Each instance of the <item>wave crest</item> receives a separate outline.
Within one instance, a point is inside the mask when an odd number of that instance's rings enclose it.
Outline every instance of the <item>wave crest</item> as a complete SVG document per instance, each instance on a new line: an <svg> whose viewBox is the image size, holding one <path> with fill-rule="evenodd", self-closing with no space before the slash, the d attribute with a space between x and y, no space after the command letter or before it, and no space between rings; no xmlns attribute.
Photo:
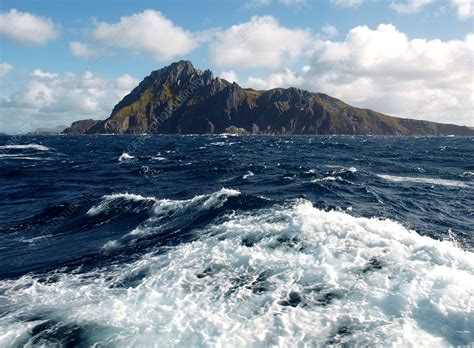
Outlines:
<svg viewBox="0 0 474 348"><path fill-rule="evenodd" d="M22 305L22 313L40 313L49 320L60 320L62 327L76 323L95 324L97 342L106 345L145 345L150 342L172 342L176 345L281 345L285 346L310 344L329 345L466 345L472 342L474 321L471 309L467 306L474 292L474 258L472 253L457 248L453 243L424 237L391 220L360 218L341 212L318 210L309 201L299 200L292 203L245 213L235 213L201 228L199 234L206 237L169 248L167 252L150 253L129 264L112 265L91 272L59 274L55 281L41 282L31 276L0 283L0 290L10 311L0 319L0 324L6 328L18 326L15 305ZM238 195L238 191L223 189L208 195L201 195L185 201L155 200L155 214L168 209L181 209L199 202L202 206L220 204L227 196ZM32 339L25 320L21 338L14 343L25 343ZM133 195L122 195L113 199L145 200L149 198Z"/></svg>

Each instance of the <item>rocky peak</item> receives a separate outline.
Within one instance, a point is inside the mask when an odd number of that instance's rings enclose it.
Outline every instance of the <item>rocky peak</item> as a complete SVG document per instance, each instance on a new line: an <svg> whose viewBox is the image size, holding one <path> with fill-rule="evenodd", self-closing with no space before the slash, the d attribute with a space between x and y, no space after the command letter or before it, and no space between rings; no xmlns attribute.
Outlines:
<svg viewBox="0 0 474 348"><path fill-rule="evenodd" d="M170 83L181 83L181 81L188 81L191 77L200 72L196 69L195 69L191 62L186 60L182 60L174 63L164 68L156 71L156 72L161 81L167 81Z"/></svg>

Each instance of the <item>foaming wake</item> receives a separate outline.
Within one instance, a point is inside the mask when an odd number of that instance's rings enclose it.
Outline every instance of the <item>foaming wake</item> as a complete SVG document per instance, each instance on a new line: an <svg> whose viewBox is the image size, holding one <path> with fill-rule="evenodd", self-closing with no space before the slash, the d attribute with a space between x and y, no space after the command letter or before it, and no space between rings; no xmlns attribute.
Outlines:
<svg viewBox="0 0 474 348"><path fill-rule="evenodd" d="M64 342L73 332L77 344L99 344L117 346L147 346L157 342L183 346L255 346L334 345L433 346L468 345L474 341L474 312L469 304L474 294L474 255L447 241L439 241L417 234L390 220L359 218L341 212L317 210L309 201L299 201L246 213L232 213L224 219L214 220L195 232L202 237L195 241L167 248L167 252L148 253L132 263L113 265L84 273L57 273L45 281L31 275L0 283L4 314L0 319L0 345L54 344ZM154 214L161 215L169 210L177 211L217 204L230 195L239 195L238 191L224 189L212 194L199 196L184 201L154 200ZM151 198L127 194L105 197L101 205L116 200L147 201Z"/></svg>
<svg viewBox="0 0 474 348"><path fill-rule="evenodd" d="M394 176L392 175L381 175L380 173L379 177L386 180L393 182L416 183L434 185L448 186L457 187L470 187L468 184L462 181L442 179L433 178L419 177Z"/></svg>
<svg viewBox="0 0 474 348"><path fill-rule="evenodd" d="M0 146L0 149L11 149L15 150L30 149L40 151L47 151L51 150L47 147L43 145L37 144L31 143L33 144L18 144L6 145Z"/></svg>

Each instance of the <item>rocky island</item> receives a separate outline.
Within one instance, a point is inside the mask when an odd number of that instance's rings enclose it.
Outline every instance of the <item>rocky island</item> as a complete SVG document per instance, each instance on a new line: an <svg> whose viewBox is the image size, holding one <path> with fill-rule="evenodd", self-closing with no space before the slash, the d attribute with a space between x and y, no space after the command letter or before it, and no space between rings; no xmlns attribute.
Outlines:
<svg viewBox="0 0 474 348"><path fill-rule="evenodd" d="M462 126L388 116L371 110L353 107L336 98L320 93L315 93L296 88L277 88L269 90L257 90L240 86L213 75L210 70L203 71L195 68L190 61L179 61L161 69L154 71L116 105L107 119L98 121L90 120L75 121L63 134L216 134L224 133L245 134L315 134L371 135L474 135L474 129Z"/></svg>

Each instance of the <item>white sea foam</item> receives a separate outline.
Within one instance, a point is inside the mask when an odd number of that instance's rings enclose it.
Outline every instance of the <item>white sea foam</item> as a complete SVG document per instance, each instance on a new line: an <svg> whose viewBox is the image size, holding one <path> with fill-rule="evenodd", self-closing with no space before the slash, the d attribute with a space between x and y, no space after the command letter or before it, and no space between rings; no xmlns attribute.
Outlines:
<svg viewBox="0 0 474 348"><path fill-rule="evenodd" d="M114 203L120 200L125 201L133 201L137 202L142 201L156 201L154 197L145 197L140 195L128 193L120 193L118 194L106 195L102 197L102 200L100 204L92 207L88 210L87 215L93 216L103 212L110 208Z"/></svg>
<svg viewBox="0 0 474 348"><path fill-rule="evenodd" d="M197 208L196 205L200 205L200 209L207 209L213 207L213 208L221 206L226 201L228 197L236 196L240 195L240 191L226 188L222 188L222 189L211 194L199 195L187 200L174 200L164 199L158 200L156 204L154 209L156 215L163 215L167 212L171 210L181 209L188 208Z"/></svg>
<svg viewBox="0 0 474 348"><path fill-rule="evenodd" d="M244 179L246 179L255 175L253 172L249 171L241 177Z"/></svg>
<svg viewBox="0 0 474 348"><path fill-rule="evenodd" d="M359 218L340 212L318 210L306 201L299 201L291 205L229 216L226 220L203 228L203 239L170 248L166 253L144 255L135 262L106 267L87 273L71 273L60 275L58 281L42 282L29 275L14 280L0 282L3 306L12 309L0 318L0 346L22 345L24 338L29 336L34 323L20 321L17 316L29 313L44 313L45 319L52 318L64 324L95 325L94 341L107 346L150 346L157 342L172 346L281 346L345 344L352 346L434 346L467 345L474 341L474 308L474 255L458 248L453 243L424 237L390 220ZM119 287L128 279L136 280L128 287ZM207 201L213 195L203 195Z"/></svg>
<svg viewBox="0 0 474 348"><path fill-rule="evenodd" d="M16 149L20 150L25 149L31 149L41 151L47 151L51 150L47 147L43 145L37 144L31 143L33 144L18 144L6 145L0 146L0 149Z"/></svg>
<svg viewBox="0 0 474 348"><path fill-rule="evenodd" d="M234 144L237 144L237 142L227 142L221 141L223 142L213 142L208 145L219 146L230 146Z"/></svg>
<svg viewBox="0 0 474 348"><path fill-rule="evenodd" d="M122 153L118 160L121 162L130 160L134 158L135 158L135 157L128 154L129 153L123 152L125 153Z"/></svg>
<svg viewBox="0 0 474 348"><path fill-rule="evenodd" d="M328 177L318 178L311 180L312 183L316 183L320 182L331 181L342 180L342 178L338 176L337 177L331 176L326 176Z"/></svg>
<svg viewBox="0 0 474 348"><path fill-rule="evenodd" d="M350 173L355 174L357 171L358 170L354 167L350 167L348 168L340 168L332 172L333 175L339 175L347 173Z"/></svg>
<svg viewBox="0 0 474 348"><path fill-rule="evenodd" d="M466 183L461 181L453 180L442 179L422 177L413 177L399 176L387 175L377 174L381 178L393 182L416 183L433 185L437 185L457 187L471 187Z"/></svg>
<svg viewBox="0 0 474 348"><path fill-rule="evenodd" d="M13 160L50 160L50 158L44 158L28 156L18 155L20 156L12 155L13 156L7 155L0 155L0 159Z"/></svg>

